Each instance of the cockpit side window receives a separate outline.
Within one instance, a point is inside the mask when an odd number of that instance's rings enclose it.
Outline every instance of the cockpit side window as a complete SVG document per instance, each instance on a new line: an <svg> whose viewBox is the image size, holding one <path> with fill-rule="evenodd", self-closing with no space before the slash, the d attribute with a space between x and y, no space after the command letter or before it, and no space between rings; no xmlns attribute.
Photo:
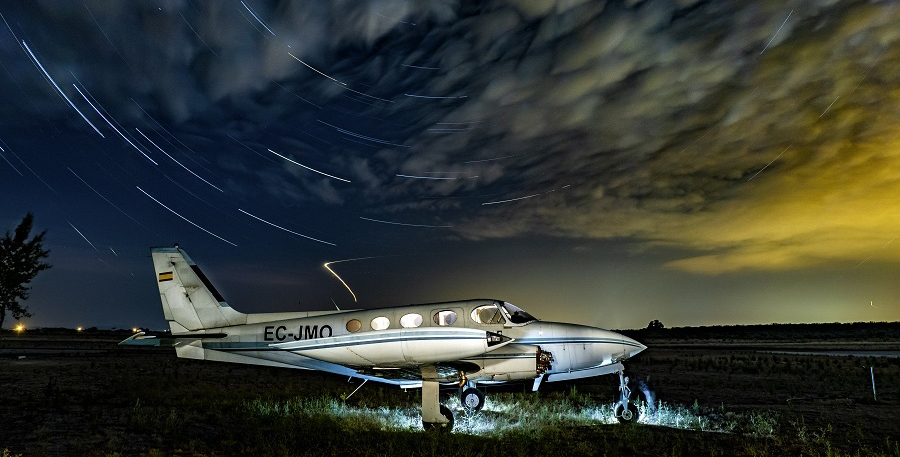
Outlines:
<svg viewBox="0 0 900 457"><path fill-rule="evenodd" d="M533 321L538 320L528 313L521 309L505 301L502 305L507 312L509 316L510 320L513 324L524 324Z"/></svg>
<svg viewBox="0 0 900 457"><path fill-rule="evenodd" d="M474 322L485 325L498 324L505 324L506 322L499 308L495 303L474 308L471 313L471 317Z"/></svg>

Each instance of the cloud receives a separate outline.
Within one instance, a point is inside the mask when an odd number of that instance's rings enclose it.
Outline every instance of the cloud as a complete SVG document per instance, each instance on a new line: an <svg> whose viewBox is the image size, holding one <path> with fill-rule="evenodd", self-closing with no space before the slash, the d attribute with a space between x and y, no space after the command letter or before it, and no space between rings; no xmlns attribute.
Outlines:
<svg viewBox="0 0 900 457"><path fill-rule="evenodd" d="M537 232L557 236L607 238L629 237L643 244L695 249L702 255L673 262L668 267L704 273L808 267L832 260L851 265L867 257L900 261L900 251L884 246L900 233L897 205L890 197L900 191L894 172L900 151L897 135L897 78L890 62L896 62L898 34L891 25L900 15L893 4L843 2L830 6L796 5L792 18L764 54L759 53L779 23L774 12L759 11L756 6L739 9L716 2L730 14L714 19L715 6L702 7L663 28L634 11L605 12L604 27L568 34L579 39L578 52L559 52L565 41L554 43L560 58L554 68L567 83L547 83L544 88L529 88L527 96L513 103L527 107L506 131L517 133L503 140L539 141L557 134L568 134L555 144L546 141L540 162L508 167L505 172L520 179L521 188L508 198L556 189L557 193L496 207L462 225L463 233L474 238L505 237ZM537 122L535 114L554 113L553 122ZM515 122L529 126L527 134L517 132ZM585 69L601 73L594 77L578 75ZM565 182L573 185L570 192L557 192ZM515 93L522 83L503 92Z"/></svg>
<svg viewBox="0 0 900 457"><path fill-rule="evenodd" d="M142 125L147 115L124 101L131 98L178 133L197 132L221 146L204 148L218 168L226 170L235 187L281 200L322 202L365 214L407 213L403 220L451 220L462 237L485 239L539 234L575 238L629 238L639 246L669 246L698 253L666 266L701 273L794 268L871 258L900 261L900 249L889 243L900 231L897 207L900 115L900 45L900 11L895 2L850 0L766 2L500 0L467 6L453 1L349 0L333 2L246 2L276 35L269 33L242 5L170 1L161 5L90 2L67 5L51 2L24 3L3 14L20 18L12 28L35 43L50 72L67 83L70 70L122 121ZM14 108L1 108L6 118L19 108L83 129L14 47L5 45L4 66L24 91ZM230 134L259 151L270 148L305 158L313 167L349 177L350 187L254 155L225 136ZM427 180L400 178L396 174L468 177L463 179ZM535 197L494 205L481 203L531 196Z"/></svg>

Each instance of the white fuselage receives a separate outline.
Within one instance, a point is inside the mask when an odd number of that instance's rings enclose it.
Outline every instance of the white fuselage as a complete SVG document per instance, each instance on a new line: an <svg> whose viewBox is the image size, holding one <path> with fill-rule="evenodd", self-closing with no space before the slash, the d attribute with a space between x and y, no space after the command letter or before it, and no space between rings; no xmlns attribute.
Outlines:
<svg viewBox="0 0 900 457"><path fill-rule="evenodd" d="M236 357L262 359L258 363L265 361L314 369L316 364L328 363L365 371L379 370L377 377L391 379L392 371L408 365L451 363L455 362L471 381L503 381L534 378L543 373L565 373L611 365L642 351L645 347L632 339L608 330L581 325L536 321L513 325L507 313L490 323L479 323L473 314L474 309L498 302L493 300L473 300L469 301L395 307L386 309L294 314L292 318L207 329L207 333L225 333L225 338L201 340L193 350L196 358L232 361ZM539 351L552 353L553 359L549 367L539 370ZM397 371L396 379L408 375ZM263 320L265 315L248 315ZM450 311L456 319L446 319ZM280 314L271 317L288 317L292 315Z"/></svg>

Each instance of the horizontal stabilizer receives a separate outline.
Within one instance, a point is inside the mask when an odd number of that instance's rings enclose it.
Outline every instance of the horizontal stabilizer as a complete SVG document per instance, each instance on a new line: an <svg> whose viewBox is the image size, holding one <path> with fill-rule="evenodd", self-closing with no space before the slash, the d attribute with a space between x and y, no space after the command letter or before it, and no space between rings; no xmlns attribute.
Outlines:
<svg viewBox="0 0 900 457"><path fill-rule="evenodd" d="M125 340L117 344L127 346L175 346L192 341L203 339L217 339L227 337L226 333L191 333L175 334L149 335L144 332L138 332Z"/></svg>

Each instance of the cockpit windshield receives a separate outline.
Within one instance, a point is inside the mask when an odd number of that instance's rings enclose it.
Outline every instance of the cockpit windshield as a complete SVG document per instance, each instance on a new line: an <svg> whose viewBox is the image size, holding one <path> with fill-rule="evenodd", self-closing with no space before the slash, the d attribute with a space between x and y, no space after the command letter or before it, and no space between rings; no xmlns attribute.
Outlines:
<svg viewBox="0 0 900 457"><path fill-rule="evenodd" d="M516 324L523 324L534 321L538 320L528 313L521 309L507 302L503 302L502 305L507 312L509 316L511 323Z"/></svg>

